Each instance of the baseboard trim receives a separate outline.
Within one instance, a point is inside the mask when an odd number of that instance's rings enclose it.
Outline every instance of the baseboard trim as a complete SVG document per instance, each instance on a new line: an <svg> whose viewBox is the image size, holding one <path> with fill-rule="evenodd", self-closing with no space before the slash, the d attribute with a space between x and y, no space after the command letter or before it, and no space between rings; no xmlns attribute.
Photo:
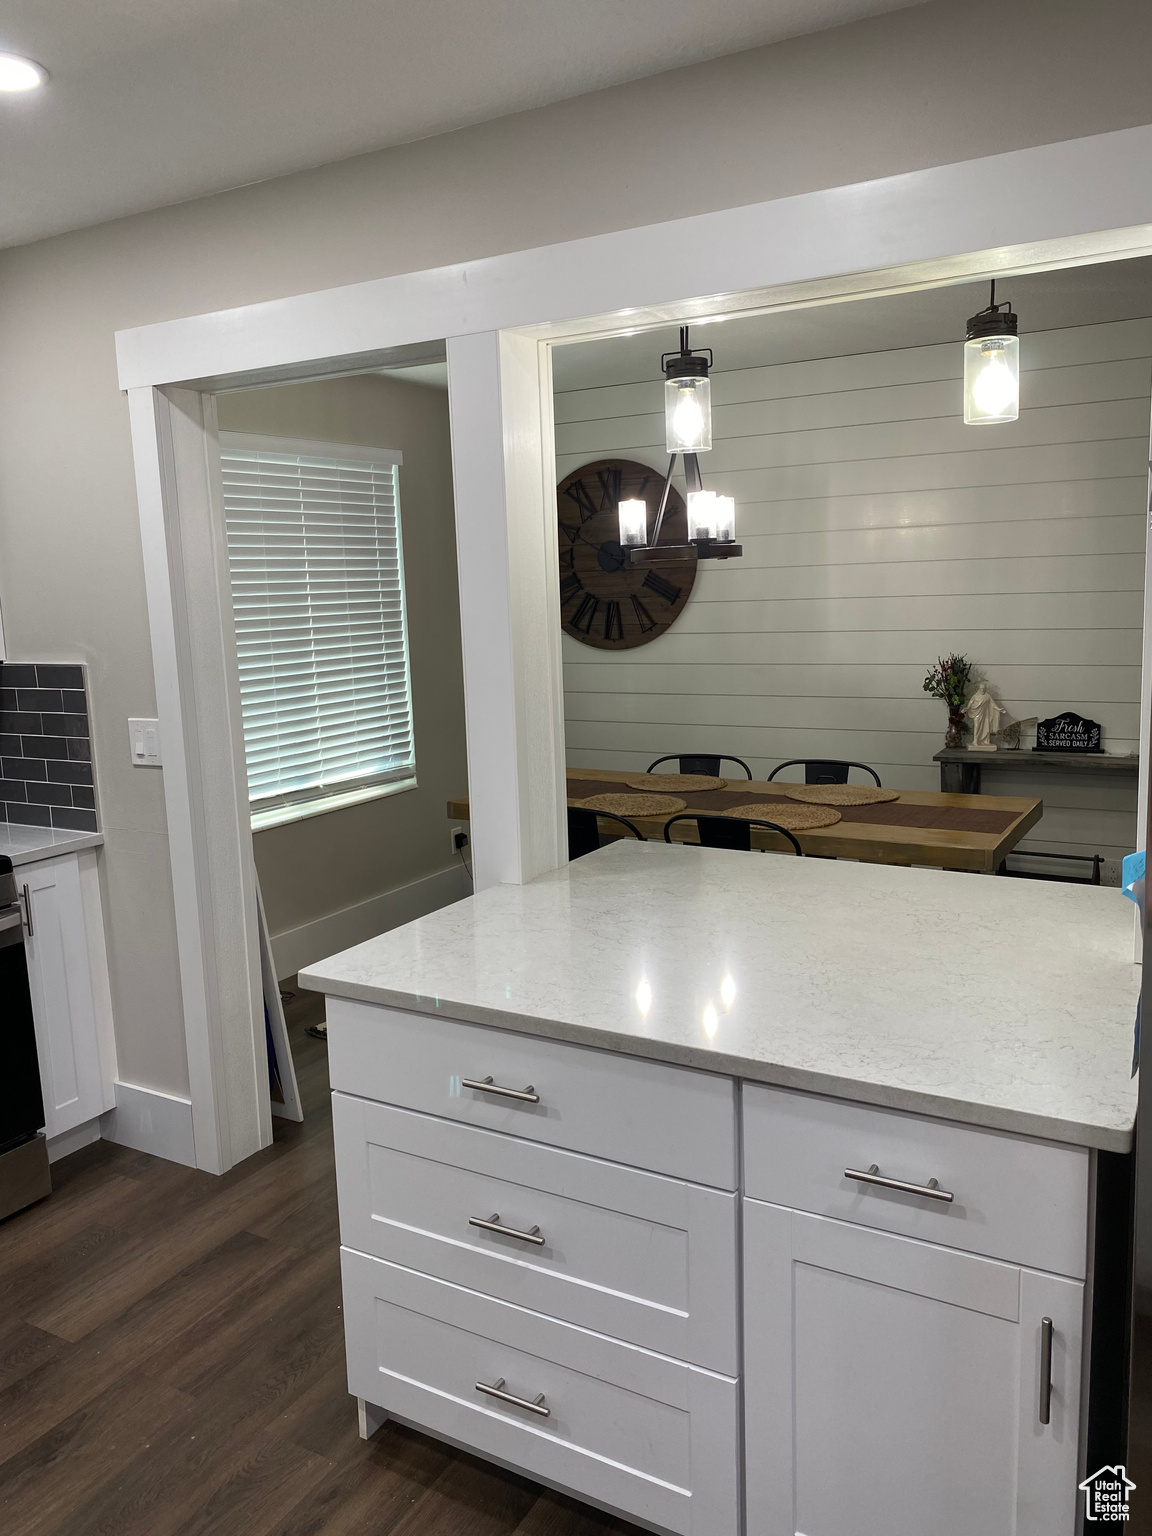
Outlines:
<svg viewBox="0 0 1152 1536"><path fill-rule="evenodd" d="M100 1139L102 1135L102 1117L98 1117L48 1139L47 1144L49 1163L53 1163Z"/></svg>
<svg viewBox="0 0 1152 1536"><path fill-rule="evenodd" d="M461 899L471 894L471 882L463 865L459 862L441 871L293 929L273 935L271 943L277 976L283 980L316 962Z"/></svg>
<svg viewBox="0 0 1152 1536"><path fill-rule="evenodd" d="M101 1118L103 1137L124 1146L191 1167L196 1166L191 1099L136 1085L117 1081L114 1085L116 1106Z"/></svg>

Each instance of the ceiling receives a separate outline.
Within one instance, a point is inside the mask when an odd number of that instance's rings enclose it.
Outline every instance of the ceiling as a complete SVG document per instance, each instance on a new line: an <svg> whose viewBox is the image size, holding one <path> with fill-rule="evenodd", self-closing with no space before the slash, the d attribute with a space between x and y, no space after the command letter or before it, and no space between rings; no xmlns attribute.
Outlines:
<svg viewBox="0 0 1152 1536"><path fill-rule="evenodd" d="M958 285L692 325L691 344L713 348L717 372L774 364L934 344L963 338L966 319L988 303L988 284L965 282ZM1010 299L1019 317L1021 337L1038 331L1152 316L1152 258L1139 258L1012 277L997 283L997 299ZM642 333L556 347L552 355L555 390L559 391L660 379L660 353L678 349L678 330L669 327Z"/></svg>
<svg viewBox="0 0 1152 1536"><path fill-rule="evenodd" d="M14 244L473 124L623 82L915 4L920 0L484 0L115 0L5 0L0 15L0 49L32 58L50 72L46 87L26 95L0 96L0 246Z"/></svg>
<svg viewBox="0 0 1152 1536"><path fill-rule="evenodd" d="M967 282L950 286L712 322L693 322L691 344L714 349L716 372L962 340L965 320L988 303L988 284ZM1152 258L1138 258L1025 275L1001 280L996 297L1010 299L1019 316L1021 337L1033 332L1152 316ZM552 351L555 392L660 380L660 354L679 348L678 328L665 328L558 346ZM386 375L447 390L447 363L433 362L410 368L380 369Z"/></svg>

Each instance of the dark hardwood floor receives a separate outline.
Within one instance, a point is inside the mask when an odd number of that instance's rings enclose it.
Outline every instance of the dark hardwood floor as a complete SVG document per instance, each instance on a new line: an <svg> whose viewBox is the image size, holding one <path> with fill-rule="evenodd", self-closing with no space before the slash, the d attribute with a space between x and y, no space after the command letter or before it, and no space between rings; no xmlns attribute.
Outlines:
<svg viewBox="0 0 1152 1536"><path fill-rule="evenodd" d="M322 999L301 993L288 1012L306 1118L301 1126L276 1120L275 1144L219 1179L101 1141L54 1165L52 1198L0 1224L0 1528L6 1536L514 1536L641 1536L629 1526L408 1430L388 1424L367 1445L358 1438L355 1405L345 1386L334 1176L325 1046L303 1033L322 1013Z"/></svg>

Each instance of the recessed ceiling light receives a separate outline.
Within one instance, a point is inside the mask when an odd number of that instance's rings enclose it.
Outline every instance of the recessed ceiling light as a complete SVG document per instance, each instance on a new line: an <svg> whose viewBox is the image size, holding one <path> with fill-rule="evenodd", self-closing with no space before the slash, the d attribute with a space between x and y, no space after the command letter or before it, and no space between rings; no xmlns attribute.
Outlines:
<svg viewBox="0 0 1152 1536"><path fill-rule="evenodd" d="M47 72L33 62L22 57L6 53L0 53L0 92L24 92L38 88L47 79Z"/></svg>

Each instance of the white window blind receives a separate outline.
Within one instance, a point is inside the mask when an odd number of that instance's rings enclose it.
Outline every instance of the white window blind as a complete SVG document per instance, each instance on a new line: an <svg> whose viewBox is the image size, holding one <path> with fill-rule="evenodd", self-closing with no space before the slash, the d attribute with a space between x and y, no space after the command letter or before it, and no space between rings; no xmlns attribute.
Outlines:
<svg viewBox="0 0 1152 1536"><path fill-rule="evenodd" d="M377 449L220 433L228 551L237 640L249 792L254 814L412 777L415 768L398 489L400 454Z"/></svg>

